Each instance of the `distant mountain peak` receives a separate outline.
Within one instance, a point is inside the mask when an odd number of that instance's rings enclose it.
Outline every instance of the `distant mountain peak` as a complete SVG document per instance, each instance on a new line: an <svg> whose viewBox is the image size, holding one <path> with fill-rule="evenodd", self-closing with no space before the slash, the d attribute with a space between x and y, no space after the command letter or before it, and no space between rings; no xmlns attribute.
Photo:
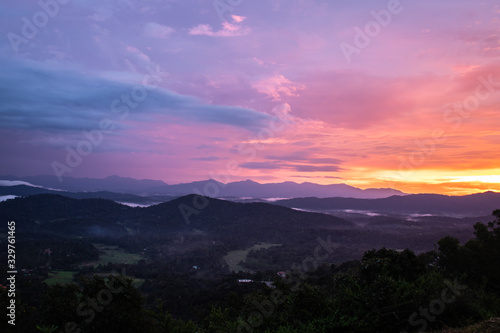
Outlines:
<svg viewBox="0 0 500 333"><path fill-rule="evenodd" d="M195 193L205 194L210 196L227 197L275 198L310 197L324 198L329 197L343 197L371 199L376 198L384 198L396 195L405 195L401 192L393 189L360 189L343 183L323 185L310 182L297 183L292 181L288 181L277 183L259 183L250 179L224 184L218 181L211 179L173 185L169 185L162 181L146 179L139 180L134 178L112 175L102 179L65 177L64 182L59 182L56 176L41 176L19 177L14 180L23 181L38 186L74 192L92 192L105 191L128 194L141 195L157 195L180 196Z"/></svg>

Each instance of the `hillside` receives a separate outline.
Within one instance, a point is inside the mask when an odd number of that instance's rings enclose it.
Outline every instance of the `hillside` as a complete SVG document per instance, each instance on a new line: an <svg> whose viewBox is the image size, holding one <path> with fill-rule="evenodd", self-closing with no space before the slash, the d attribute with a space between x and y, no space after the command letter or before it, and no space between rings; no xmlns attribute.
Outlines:
<svg viewBox="0 0 500 333"><path fill-rule="evenodd" d="M207 244L221 244L228 250L247 249L260 242L284 245L278 249L274 248L261 250L263 257L280 258L281 262L287 262L291 256L291 251L297 253L316 246L318 237L329 237L342 248L331 259L335 261L348 260L359 257L365 251L375 248L386 247L399 249L408 248L419 252L433 249L435 242L448 234L465 241L472 237L471 226L480 219L476 217L467 218L441 217L434 216L414 218L402 216L370 216L359 214L325 214L302 211L267 203L240 203L192 195L184 196L164 203L142 208L125 206L110 200L98 199L76 199L54 194L41 194L27 197L21 197L0 203L0 218L4 220L14 220L17 224L18 238L35 234L37 238L66 237L107 237L115 239L123 237L147 237L174 236L183 239L190 236L192 247L206 248ZM339 200L335 198L323 201ZM171 250L177 248L172 244Z"/></svg>
<svg viewBox="0 0 500 333"><path fill-rule="evenodd" d="M156 234L178 232L192 232L196 230L221 237L244 237L265 240L282 240L294 232L303 234L306 230L314 230L315 234L319 230L353 227L351 222L332 216L322 214L301 212L287 208L263 203L239 203L190 195L157 205L144 208L132 208L106 199L75 199L53 194L41 194L10 200L0 203L0 219L17 221L19 230L25 232L47 232L70 236L112 235L117 236L133 233L146 234ZM205 199L208 204L205 209L199 210L186 221L179 206L196 208L193 203Z"/></svg>
<svg viewBox="0 0 500 333"><path fill-rule="evenodd" d="M339 210L358 210L381 213L418 214L427 214L455 216L480 216L487 215L500 206L500 193L492 192L483 193L461 196L450 196L434 194L418 194L402 196L392 196L387 198L373 199L335 198L317 198L313 197L305 198L297 198L277 201L274 203L284 206L312 210L332 211Z"/></svg>
<svg viewBox="0 0 500 333"><path fill-rule="evenodd" d="M168 201L173 199L176 197L168 196L142 196L131 194L106 191L84 192L76 192L53 190L41 187L36 187L25 185L15 185L13 186L0 186L0 196L6 195L23 196L31 196L39 194L48 194L61 195L76 199L88 199L95 198L106 199L121 202L140 204L149 204Z"/></svg>

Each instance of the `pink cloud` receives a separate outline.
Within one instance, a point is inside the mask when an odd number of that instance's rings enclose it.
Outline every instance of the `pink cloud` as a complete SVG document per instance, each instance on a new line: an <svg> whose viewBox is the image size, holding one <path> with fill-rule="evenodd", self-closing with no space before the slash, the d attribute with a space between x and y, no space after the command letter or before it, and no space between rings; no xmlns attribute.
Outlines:
<svg viewBox="0 0 500 333"><path fill-rule="evenodd" d="M243 27L240 25L246 18L242 16L232 15L233 21L235 23L223 22L222 25L222 29L215 31L213 29L210 25L206 24L200 24L190 29L189 33L192 35L203 35L213 37L229 37L240 36L245 35L249 33L250 29L246 27Z"/></svg>
<svg viewBox="0 0 500 333"><path fill-rule="evenodd" d="M257 63L257 64L261 66L264 65L264 61L256 57L254 57L251 59Z"/></svg>
<svg viewBox="0 0 500 333"><path fill-rule="evenodd" d="M306 86L299 84L295 83L286 78L282 75L276 75L271 77L260 80L252 84L252 87L261 93L267 95L273 99L273 101L281 101L283 97L299 96L299 91L303 90Z"/></svg>
<svg viewBox="0 0 500 333"><path fill-rule="evenodd" d="M330 71L326 72L318 72L304 76L301 80L305 85L305 89L301 92L300 97L293 98L292 105L297 115L324 121L332 126L356 129L372 126L384 121L389 121L395 117L400 119L418 112L427 114L434 109L441 107L443 103L439 101L439 95L443 93L443 85L447 80L442 77L430 75L411 77L382 77L354 71Z"/></svg>
<svg viewBox="0 0 500 333"><path fill-rule="evenodd" d="M233 15L231 16L236 23L240 23L244 21L247 18L243 16Z"/></svg>

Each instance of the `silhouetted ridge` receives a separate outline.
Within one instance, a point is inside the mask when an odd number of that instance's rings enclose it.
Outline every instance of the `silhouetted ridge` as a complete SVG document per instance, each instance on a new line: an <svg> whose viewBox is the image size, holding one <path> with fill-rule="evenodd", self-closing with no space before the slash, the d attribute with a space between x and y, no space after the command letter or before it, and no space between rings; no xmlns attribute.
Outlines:
<svg viewBox="0 0 500 333"><path fill-rule="evenodd" d="M492 192L486 192L484 193L474 194L463 196L450 196L435 194L418 194L402 196L393 196L381 199L328 198L317 198L313 197L305 198L297 198L278 201L274 203L285 206L304 209L325 210L347 210L347 209L372 211L379 212L389 212L406 214L411 213L417 213L440 214L444 215L451 214L463 214L471 216L476 216L487 215L500 206L500 193Z"/></svg>
<svg viewBox="0 0 500 333"><path fill-rule="evenodd" d="M160 204L144 208L133 208L103 199L85 199L79 200L51 194L43 194L22 198L18 198L0 203L0 219L19 221L20 228L29 231L48 231L58 234L79 236L99 234L106 234L119 236L131 233L163 233L199 231L216 235L229 235L251 237L266 240L284 239L289 232L301 232L305 229L340 228L354 226L351 222L329 215L296 211L288 208L264 203L239 203L194 195L188 195Z"/></svg>

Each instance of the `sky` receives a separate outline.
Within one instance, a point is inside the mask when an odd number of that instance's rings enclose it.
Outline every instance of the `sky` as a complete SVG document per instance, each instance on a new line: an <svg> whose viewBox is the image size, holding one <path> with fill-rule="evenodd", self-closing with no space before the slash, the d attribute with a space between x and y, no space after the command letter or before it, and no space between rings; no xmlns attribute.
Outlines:
<svg viewBox="0 0 500 333"><path fill-rule="evenodd" d="M454 195L500 190L500 6L497 1L433 0L333 0L50 0L32 1L0 2L0 175L27 176L45 174L57 176L61 182L68 176L103 178L112 175L142 179L157 179L173 184L214 178L224 183L249 179L262 183L290 181L326 184L344 183L361 188L388 187L411 193L440 193Z"/></svg>

